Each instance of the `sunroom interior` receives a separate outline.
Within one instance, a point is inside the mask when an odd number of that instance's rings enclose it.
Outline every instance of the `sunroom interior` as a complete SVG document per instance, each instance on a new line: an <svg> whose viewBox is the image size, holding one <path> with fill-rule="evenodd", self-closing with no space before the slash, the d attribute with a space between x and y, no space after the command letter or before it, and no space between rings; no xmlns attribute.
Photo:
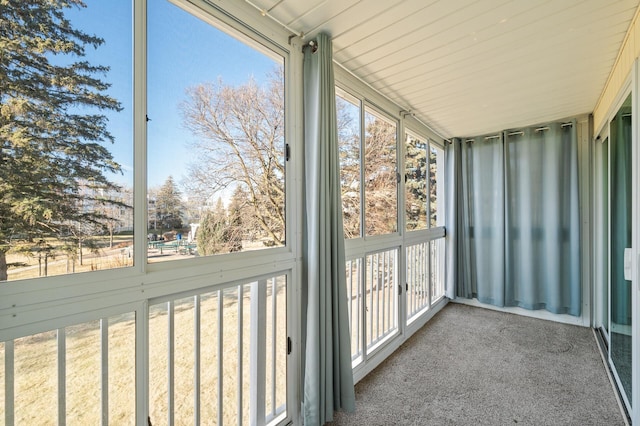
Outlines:
<svg viewBox="0 0 640 426"><path fill-rule="evenodd" d="M83 146L102 144L108 157L91 166L100 179L71 173L58 203L74 207L37 209L29 222L17 207L52 194L20 192L7 173L0 175L4 196L0 229L0 405L4 424L325 424L336 410L354 409L353 385L369 374L450 302L593 328L628 422L640 424L639 287L640 272L638 112L640 36L639 0L514 1L510 0L119 0L111 2L84 0L84 7L46 6L64 13L54 19L100 39L91 41L66 35L84 48L71 55L42 46L42 59L63 68L79 58L104 68L85 71L106 84L83 83L84 89L108 96L114 103L72 102L63 114L87 114L100 123L101 135L79 129L69 140ZM44 103L6 84L0 107L13 111L2 118L4 159L28 152L12 138L30 117L13 102ZM10 2L0 13L26 29L24 38L43 36L28 23L42 18L42 10ZM87 160L70 148L43 144L43 135L32 135L28 143L48 161ZM3 77L48 71L17 55L14 63L3 64ZM15 182L44 178L15 161ZM73 91L63 81L47 87Z"/></svg>

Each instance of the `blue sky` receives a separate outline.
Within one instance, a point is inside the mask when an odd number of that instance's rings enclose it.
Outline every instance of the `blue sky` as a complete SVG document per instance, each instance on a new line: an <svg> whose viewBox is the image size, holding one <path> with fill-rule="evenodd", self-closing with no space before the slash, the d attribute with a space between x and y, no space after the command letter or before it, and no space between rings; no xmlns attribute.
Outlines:
<svg viewBox="0 0 640 426"><path fill-rule="evenodd" d="M165 0L148 0L147 64L147 113L151 121L147 123L148 143L148 183L150 187L160 186L170 174L179 183L182 179L187 165L192 159L186 144L192 137L183 127L178 106L185 98L185 88L209 81L214 82L221 78L225 84L240 85L252 77L260 84L275 65L274 60L193 16ZM110 66L112 70L102 79L112 84L109 94L119 100L125 109L119 113L107 113L109 120L109 130L117 141L109 147L117 162L123 166L124 175L112 177L114 181L129 186L133 184L132 53L132 0L86 0L87 9L70 9L67 14L74 26L104 39L105 43L96 50L88 47L86 59L93 63Z"/></svg>

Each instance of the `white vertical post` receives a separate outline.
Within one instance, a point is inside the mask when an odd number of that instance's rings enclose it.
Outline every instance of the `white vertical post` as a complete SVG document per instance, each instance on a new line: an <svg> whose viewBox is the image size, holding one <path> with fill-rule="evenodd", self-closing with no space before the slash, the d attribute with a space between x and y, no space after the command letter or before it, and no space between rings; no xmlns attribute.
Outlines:
<svg viewBox="0 0 640 426"><path fill-rule="evenodd" d="M277 353L277 306L278 284L278 278L276 277L271 278L272 296L271 300L272 314L272 325L271 348L272 353L271 374L271 415L275 416L277 407L276 406L276 375Z"/></svg>
<svg viewBox="0 0 640 426"><path fill-rule="evenodd" d="M361 303L360 307L361 311L361 323L362 335L360 336L361 340L361 346L362 362L366 361L367 351L367 331L368 323L367 325L366 304L366 294L367 288L366 284L367 268L367 264L368 260L366 255L359 259L361 263L360 267L359 286L359 290L361 293Z"/></svg>
<svg viewBox="0 0 640 426"><path fill-rule="evenodd" d="M371 261L367 260L369 264L370 270L370 274L369 272L370 279L369 283L370 285L367 289L370 293L369 297L370 303L369 316L369 320L365 324L368 328L369 343L373 342L373 294L374 272L374 255L367 256Z"/></svg>
<svg viewBox="0 0 640 426"><path fill-rule="evenodd" d="M423 281L424 271L422 264L423 244L418 243L409 247L410 253L406 256L405 260L408 266L405 269L411 268L411 272L409 276L409 295L411 302L408 316L406 315L407 319L414 316L415 312L423 307L424 303L424 285Z"/></svg>
<svg viewBox="0 0 640 426"><path fill-rule="evenodd" d="M136 424L141 425L150 424L149 417L149 310L148 301L143 301L135 313L135 337L136 341L135 358L136 366L135 370L136 380Z"/></svg>
<svg viewBox="0 0 640 426"><path fill-rule="evenodd" d="M389 262L390 285L391 291L390 305L393 300L393 306L390 306L390 322L392 325L393 329L399 329L399 323L398 319L399 311L399 298L397 290L399 284L398 281L399 269L398 255L399 249L396 248L388 252Z"/></svg>
<svg viewBox="0 0 640 426"><path fill-rule="evenodd" d="M354 307L353 276L353 261L351 260L345 262L345 269L347 272L347 284L349 303L349 322L351 339L353 339L355 329L354 316Z"/></svg>
<svg viewBox="0 0 640 426"><path fill-rule="evenodd" d="M433 301L433 290L435 287L435 282L436 278L432 263L433 254L434 248L434 244L433 240L430 240L426 243L427 247L427 256L426 260L427 272L427 278L428 300L428 305L431 306Z"/></svg>
<svg viewBox="0 0 640 426"><path fill-rule="evenodd" d="M100 318L101 348L101 412L102 426L107 426L109 423L109 383L108 379L109 375L108 358L108 318Z"/></svg>
<svg viewBox="0 0 640 426"><path fill-rule="evenodd" d="M217 394L217 424L222 426L223 422L224 401L223 403L223 376L224 372L223 363L224 359L223 354L223 290L217 290L217 300L218 326L217 335L218 339L217 344L217 359L218 363L217 368L218 383Z"/></svg>
<svg viewBox="0 0 640 426"><path fill-rule="evenodd" d="M58 391L58 426L64 426L66 423L66 335L64 327L57 330L57 357Z"/></svg>
<svg viewBox="0 0 640 426"><path fill-rule="evenodd" d="M200 311L200 295L195 295L194 298L194 425L200 425L200 368L201 352L200 348L201 336Z"/></svg>
<svg viewBox="0 0 640 426"><path fill-rule="evenodd" d="M440 287L439 296L444 296L445 291L444 286L444 281L445 259L445 247L446 241L444 237L441 237L438 241L438 270L437 272L439 288Z"/></svg>
<svg viewBox="0 0 640 426"><path fill-rule="evenodd" d="M375 277L376 287L375 300L376 310L374 320L376 327L376 341L379 340L381 334L380 329L380 288L382 283L381 280L381 270L384 266L381 267L380 253L379 252L375 254L376 260L376 268ZM384 274L384 270L382 270L382 275Z"/></svg>
<svg viewBox="0 0 640 426"><path fill-rule="evenodd" d="M238 296L237 300L238 306L237 335L237 345L238 349L237 358L237 402L238 426L242 426L242 422L243 390L243 372L244 368L243 361L243 344L244 312L243 301L244 285L238 285Z"/></svg>
<svg viewBox="0 0 640 426"><path fill-rule="evenodd" d="M14 399L15 401L14 391L14 340L9 340L4 343L5 347L5 358L4 362L5 376L5 381L4 385L5 389L5 422L6 426L14 426Z"/></svg>
<svg viewBox="0 0 640 426"><path fill-rule="evenodd" d="M364 300L362 296L364 277L362 270L362 258L358 258L356 261L356 276L357 284L356 282L357 312L356 322L357 326L357 330L356 334L357 338L357 353L362 355L363 349L363 342L364 328L360 326L363 324Z"/></svg>
<svg viewBox="0 0 640 426"><path fill-rule="evenodd" d="M250 424L260 426L265 424L265 386L266 366L265 367L266 355L266 280L262 280L251 283L251 325L250 378L250 389L251 394L250 401Z"/></svg>
<svg viewBox="0 0 640 426"><path fill-rule="evenodd" d="M385 334L390 326L392 321L390 316L388 316L389 311L389 307L392 302L396 289L391 287L391 284L388 279L390 274L388 273L389 261L388 257L389 253L385 251L382 255L383 260L383 264L382 301L382 321L383 335ZM387 302L387 296L389 300ZM377 319L380 321L380 318Z"/></svg>
<svg viewBox="0 0 640 426"><path fill-rule="evenodd" d="M175 413L174 398L175 400L174 363L174 354L175 334L174 301L169 301L167 304L168 316L167 314L168 322L168 374L168 425L171 426L174 424Z"/></svg>
<svg viewBox="0 0 640 426"><path fill-rule="evenodd" d="M147 88L146 38L147 32L147 0L131 0L133 4L133 58L133 96L134 184L134 235L134 261L135 269L141 273L145 274L147 263L147 241L146 230L148 225L147 178ZM138 424L144 424L148 423L145 413L138 416ZM144 419L144 423L139 422Z"/></svg>

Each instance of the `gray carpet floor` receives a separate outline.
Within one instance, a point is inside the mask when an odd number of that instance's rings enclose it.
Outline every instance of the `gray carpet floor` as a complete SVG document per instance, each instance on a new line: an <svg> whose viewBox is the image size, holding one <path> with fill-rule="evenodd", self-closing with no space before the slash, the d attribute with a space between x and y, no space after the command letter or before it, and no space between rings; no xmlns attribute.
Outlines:
<svg viewBox="0 0 640 426"><path fill-rule="evenodd" d="M336 413L333 425L608 425L621 425L625 424L593 335L590 329L450 303L389 358L356 385L356 413Z"/></svg>

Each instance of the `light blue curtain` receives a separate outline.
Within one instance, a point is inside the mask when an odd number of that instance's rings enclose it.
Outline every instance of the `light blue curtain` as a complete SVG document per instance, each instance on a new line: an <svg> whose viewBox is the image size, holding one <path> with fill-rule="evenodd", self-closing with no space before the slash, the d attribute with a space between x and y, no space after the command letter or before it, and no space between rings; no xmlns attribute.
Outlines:
<svg viewBox="0 0 640 426"><path fill-rule="evenodd" d="M507 306L518 306L528 309L545 309L553 313L579 316L581 311L580 260L580 224L578 191L577 141L575 123L553 123L542 127L525 129L520 132L507 133L505 137L507 197L506 220L506 248L507 252L506 282L511 284L506 287L505 302Z"/></svg>
<svg viewBox="0 0 640 426"><path fill-rule="evenodd" d="M468 279L464 274L470 268L464 268L460 266L468 257L463 249L467 229L463 222L464 215L457 213L463 204L463 183L461 162L460 141L455 138L445 144L445 186L450 189L444 193L446 206L445 210L446 238L446 288L446 296L451 299L455 298L457 294L466 294L471 297L470 291L465 293Z"/></svg>
<svg viewBox="0 0 640 426"><path fill-rule="evenodd" d="M498 135L454 140L454 146L447 147L449 162L455 169L447 169L446 173L458 177L455 198L455 217L449 215L448 231L451 224L455 230L455 238L449 242L458 245L451 250L458 256L448 264L448 276L455 277L456 297L475 298L482 302L498 306L516 306L528 309L545 309L554 313L579 316L581 311L577 150L575 123L553 123L547 126L504 132Z"/></svg>
<svg viewBox="0 0 640 426"><path fill-rule="evenodd" d="M345 259L339 165L334 78L333 74L332 43L327 35L319 34L316 41L317 50L306 46L304 54L304 77L305 169L305 216L304 259L306 279L303 284L304 354L304 386L303 413L305 426L320 425L333 419L334 410L343 409L352 412L355 408L355 396L351 360L351 352L346 285Z"/></svg>
<svg viewBox="0 0 640 426"><path fill-rule="evenodd" d="M469 228L468 241L469 245L470 289L471 296L482 302L504 307L505 266L504 189L504 146L501 134L469 139L462 142L463 174L466 180L467 205L465 215ZM469 298L469 290L464 295Z"/></svg>

